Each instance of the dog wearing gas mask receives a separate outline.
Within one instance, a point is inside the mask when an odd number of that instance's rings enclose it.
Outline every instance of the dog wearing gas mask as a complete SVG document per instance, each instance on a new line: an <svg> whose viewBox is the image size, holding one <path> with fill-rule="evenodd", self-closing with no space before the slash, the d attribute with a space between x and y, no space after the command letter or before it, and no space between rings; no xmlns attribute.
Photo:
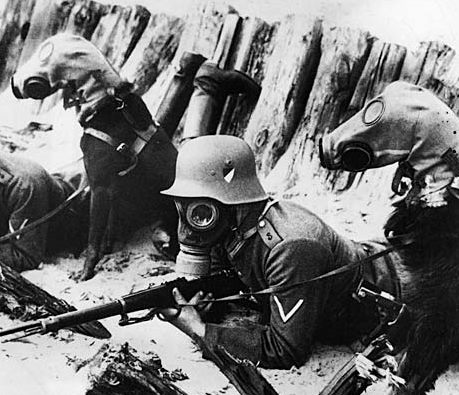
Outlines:
<svg viewBox="0 0 459 395"><path fill-rule="evenodd" d="M177 214L172 199L158 193L171 185L174 179L177 152L165 131L155 122L142 99L131 91L132 85L124 81L99 50L90 42L79 36L67 34L58 34L44 41L28 61L16 71L11 80L13 93L18 98L44 99L59 90L63 90L64 108L75 107L79 122L84 130L80 145L84 156L84 163L91 191L90 220L87 254L83 270L78 277L83 281L94 277L94 269L102 254L110 251L114 241L140 227L160 219L171 237L171 248L173 253L176 245Z"/></svg>
<svg viewBox="0 0 459 395"><path fill-rule="evenodd" d="M459 349L459 183L459 118L434 95L421 87L403 82L394 82L387 87L384 92L369 102L361 111L323 138L320 149L322 165L330 169L342 169L350 171L362 171L366 169L380 167L399 162L392 186L393 192L405 197L395 205L395 209L384 226L387 239L396 245L407 244L399 248L403 264L395 267L401 280L402 299L412 311L414 322L408 334L407 347L402 359L398 374L407 380L407 387L396 390L397 394L424 394L433 388L436 379L452 363L458 361ZM412 184L410 188L403 183L403 179Z"/></svg>

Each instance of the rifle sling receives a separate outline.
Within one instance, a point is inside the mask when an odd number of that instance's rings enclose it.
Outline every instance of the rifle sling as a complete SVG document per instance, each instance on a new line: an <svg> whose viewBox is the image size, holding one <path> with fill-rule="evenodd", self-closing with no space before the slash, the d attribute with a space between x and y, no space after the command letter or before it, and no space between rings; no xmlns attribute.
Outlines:
<svg viewBox="0 0 459 395"><path fill-rule="evenodd" d="M277 286L273 286L254 292L247 292L216 299L204 299L200 301L200 303L209 302L221 302L238 300L251 298L252 297L262 295L268 295L278 293L319 281L327 279L360 267L376 260L377 259L386 255L401 247L407 247L413 243L413 238L407 235L400 244L390 246L383 250L362 259L356 262L353 262L318 276L302 281L288 285ZM184 305L190 305L189 303Z"/></svg>

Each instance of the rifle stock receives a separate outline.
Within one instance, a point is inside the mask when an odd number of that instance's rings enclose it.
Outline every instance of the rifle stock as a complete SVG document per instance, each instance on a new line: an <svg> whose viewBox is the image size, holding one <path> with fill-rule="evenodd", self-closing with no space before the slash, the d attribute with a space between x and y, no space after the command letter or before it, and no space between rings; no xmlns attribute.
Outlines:
<svg viewBox="0 0 459 395"><path fill-rule="evenodd" d="M200 291L213 294L216 299L238 293L246 288L234 271L223 271L216 274L191 280L180 278L136 292L123 296L116 300L108 303L85 309L70 312L45 318L18 326L0 331L0 337L22 332L22 337L38 333L43 334L51 332L56 332L61 329L70 327L118 315L122 316L119 325L127 325L153 318L154 314L149 314L141 318L129 318L128 313L149 309L157 310L177 305L171 292L173 288L178 288L185 298L189 299Z"/></svg>

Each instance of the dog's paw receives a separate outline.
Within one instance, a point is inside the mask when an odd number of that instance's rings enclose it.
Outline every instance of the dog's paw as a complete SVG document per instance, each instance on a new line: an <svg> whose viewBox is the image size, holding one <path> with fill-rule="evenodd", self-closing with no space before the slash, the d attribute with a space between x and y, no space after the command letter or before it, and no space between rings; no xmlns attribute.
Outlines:
<svg viewBox="0 0 459 395"><path fill-rule="evenodd" d="M82 269L84 270L72 272L69 277L71 279L77 282L87 281L95 276L95 274L94 270L88 270Z"/></svg>

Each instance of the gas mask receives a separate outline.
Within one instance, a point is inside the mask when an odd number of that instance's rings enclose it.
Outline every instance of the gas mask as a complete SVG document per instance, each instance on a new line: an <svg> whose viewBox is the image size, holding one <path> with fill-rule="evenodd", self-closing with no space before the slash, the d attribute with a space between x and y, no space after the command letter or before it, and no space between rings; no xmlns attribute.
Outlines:
<svg viewBox="0 0 459 395"><path fill-rule="evenodd" d="M89 41L80 36L65 33L61 33L49 38L42 43L28 61L18 69L11 79L11 86L14 96L19 99L31 98L41 100L61 89L64 89L64 107L71 107L65 103L72 103L84 106L91 105L107 95L107 88L119 86L123 80L100 51Z"/></svg>
<svg viewBox="0 0 459 395"><path fill-rule="evenodd" d="M210 273L211 257L211 249L221 241L231 229L231 209L215 200L206 198L199 199L187 198L176 198L175 201L179 215L178 238L180 246L180 251L177 257L176 266L176 271L184 274L196 276L206 275Z"/></svg>
<svg viewBox="0 0 459 395"><path fill-rule="evenodd" d="M429 91L418 86L398 81L387 86L383 93L367 103L363 109L321 140L319 148L322 165L330 169L343 169L349 171L362 171L366 169L382 167L400 161L400 169L409 169L409 171L397 171L396 178L402 173L412 179L413 190L411 192L416 195L416 200L423 202L428 206L432 196L450 186L459 174L459 157L451 161L451 153L459 152L459 118L445 104ZM392 188L394 192L400 194L399 187L400 182L395 178Z"/></svg>

